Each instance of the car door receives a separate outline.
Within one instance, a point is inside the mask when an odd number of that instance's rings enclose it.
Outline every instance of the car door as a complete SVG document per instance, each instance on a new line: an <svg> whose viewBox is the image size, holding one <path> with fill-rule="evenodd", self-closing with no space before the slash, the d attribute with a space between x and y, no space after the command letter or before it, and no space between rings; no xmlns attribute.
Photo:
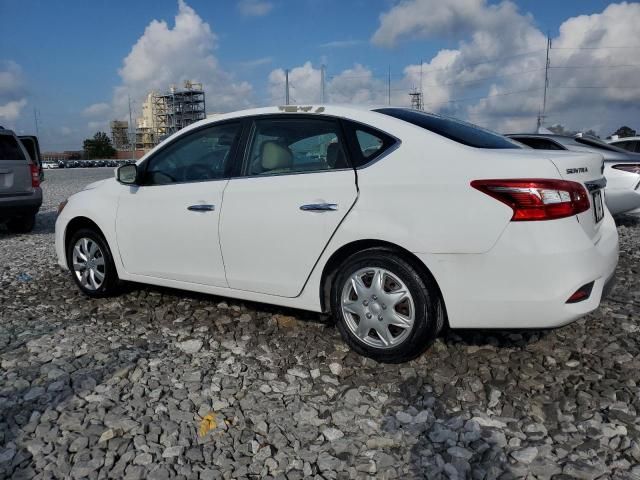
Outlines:
<svg viewBox="0 0 640 480"><path fill-rule="evenodd" d="M204 127L184 134L154 154L139 166L141 172L138 186L124 186L119 198L116 222L116 232L119 251L126 271L133 274L214 286L227 286L218 235L218 224L229 167L236 153L241 127L239 121Z"/></svg>
<svg viewBox="0 0 640 480"><path fill-rule="evenodd" d="M300 293L317 260L338 226L357 199L355 172L349 162L346 145L340 122L326 117L284 114L275 116L254 117L247 145L241 177L230 179L225 191L225 202L221 217L220 236L228 283L231 288L286 297L295 297Z"/></svg>

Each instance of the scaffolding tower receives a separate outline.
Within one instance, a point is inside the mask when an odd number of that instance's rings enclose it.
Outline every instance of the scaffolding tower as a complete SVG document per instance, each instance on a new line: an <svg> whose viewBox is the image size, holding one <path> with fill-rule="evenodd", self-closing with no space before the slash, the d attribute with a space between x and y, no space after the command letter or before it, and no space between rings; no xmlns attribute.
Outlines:
<svg viewBox="0 0 640 480"><path fill-rule="evenodd" d="M110 122L111 134L111 138L113 147L118 150L125 150L129 148L129 136L128 131L129 125L127 121L114 120Z"/></svg>
<svg viewBox="0 0 640 480"><path fill-rule="evenodd" d="M189 81L185 81L183 89L179 89L173 84L168 93L162 94L158 94L153 97L153 136L156 143L158 143L167 137L187 126L195 122L206 118L205 94L201 83L196 83Z"/></svg>
<svg viewBox="0 0 640 480"><path fill-rule="evenodd" d="M409 92L409 93L411 104L411 108L418 110L422 110L424 109L423 102L423 97L422 92L421 92L416 89L413 90L415 91Z"/></svg>

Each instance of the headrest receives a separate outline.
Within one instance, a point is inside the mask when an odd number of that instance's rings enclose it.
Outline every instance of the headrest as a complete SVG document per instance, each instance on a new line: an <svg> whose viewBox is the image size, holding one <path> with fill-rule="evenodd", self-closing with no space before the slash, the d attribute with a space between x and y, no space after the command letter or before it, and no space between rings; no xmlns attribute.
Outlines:
<svg viewBox="0 0 640 480"><path fill-rule="evenodd" d="M267 141L262 144L261 148L262 152L261 157L261 165L263 170L285 169L291 167L293 158L291 151L286 147L274 141Z"/></svg>

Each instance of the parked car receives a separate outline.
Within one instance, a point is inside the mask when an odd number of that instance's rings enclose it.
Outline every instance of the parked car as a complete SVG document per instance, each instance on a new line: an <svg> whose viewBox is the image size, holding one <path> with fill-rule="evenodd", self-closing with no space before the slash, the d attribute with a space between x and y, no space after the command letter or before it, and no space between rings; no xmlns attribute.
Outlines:
<svg viewBox="0 0 640 480"><path fill-rule="evenodd" d="M35 224L35 217L42 203L42 191L40 187L41 171L38 165L30 157L23 144L11 130L0 128L0 223L5 223L10 232L23 233L31 231Z"/></svg>
<svg viewBox="0 0 640 480"><path fill-rule="evenodd" d="M619 138L617 137L613 139L607 140L608 143L617 147L628 151L634 153L640 153L640 136L636 136L632 137L627 137Z"/></svg>
<svg viewBox="0 0 640 480"><path fill-rule="evenodd" d="M604 162L604 175L607 180L607 185L605 191L606 204L613 216L628 213L640 213L640 156L604 142L596 138L581 135L571 136L544 134L514 134L507 136L535 149L546 150L566 150L578 152L594 152L602 155Z"/></svg>
<svg viewBox="0 0 640 480"><path fill-rule="evenodd" d="M58 263L70 272L79 289L92 298L116 293L119 281L134 281L333 314L342 336L355 351L381 361L396 362L414 357L431 343L447 320L452 328L542 328L562 326L597 308L612 279L618 256L618 237L613 219L602 203L601 155L588 152L539 153L504 137L457 120L402 108L361 109L329 106L290 107L286 106L242 111L200 121L171 136L136 163L119 167L115 178L93 183L60 205L55 236Z"/></svg>

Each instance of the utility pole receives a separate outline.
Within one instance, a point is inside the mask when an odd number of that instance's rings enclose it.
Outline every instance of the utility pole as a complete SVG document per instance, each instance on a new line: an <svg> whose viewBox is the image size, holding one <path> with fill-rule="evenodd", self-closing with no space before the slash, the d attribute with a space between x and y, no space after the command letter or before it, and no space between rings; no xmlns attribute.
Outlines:
<svg viewBox="0 0 640 480"><path fill-rule="evenodd" d="M135 145L135 130L133 130L132 116L131 103L130 95L128 94L129 119L129 132L130 141L129 139L130 144L131 158L133 160L135 160L135 153L134 149Z"/></svg>
<svg viewBox="0 0 640 480"><path fill-rule="evenodd" d="M551 46L551 39L549 35L547 37L546 55L545 70L544 90L543 99L542 112L538 114L537 125L537 130L538 132L546 115L547 92L549 83L550 52Z"/></svg>
<svg viewBox="0 0 640 480"><path fill-rule="evenodd" d="M285 71L285 105L289 105L290 102L289 97L289 71L287 68Z"/></svg>
<svg viewBox="0 0 640 480"><path fill-rule="evenodd" d="M35 126L36 136L39 137L39 133L38 118L38 113L35 107L34 108L34 120Z"/></svg>
<svg viewBox="0 0 640 480"><path fill-rule="evenodd" d="M388 92L388 105L391 105L391 78L390 65L388 65L388 76L387 80Z"/></svg>
<svg viewBox="0 0 640 480"><path fill-rule="evenodd" d="M322 64L321 67L321 103L324 104L325 102L325 68L326 68L324 64Z"/></svg>

